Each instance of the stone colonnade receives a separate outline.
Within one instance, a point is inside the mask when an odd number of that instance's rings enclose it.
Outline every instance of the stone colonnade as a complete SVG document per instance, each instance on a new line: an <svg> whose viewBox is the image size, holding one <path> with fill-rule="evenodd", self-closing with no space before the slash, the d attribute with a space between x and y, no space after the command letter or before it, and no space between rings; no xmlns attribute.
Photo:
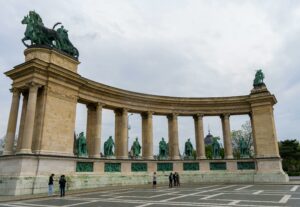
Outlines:
<svg viewBox="0 0 300 207"><path fill-rule="evenodd" d="M265 86L252 89L249 95L225 97L201 98L177 97L159 96L128 91L112 87L84 78L77 73L78 61L55 51L43 48L30 48L25 50L25 62L4 73L13 80L12 99L7 130L4 155L12 155L15 150L17 154L28 154L32 153L50 155L72 156L76 115L76 106L78 102L87 104L87 142L89 158L98 158L100 154L102 111L103 107L115 111L115 154L118 159L128 159L128 113L139 113L142 118L142 158L147 159L153 159L153 115L159 115L166 116L168 124L169 148L169 158L175 160L179 158L178 116L189 116L194 118L196 151L198 159L206 159L204 142L203 121L203 116L220 116L222 125L225 153L225 159L233 159L230 132L230 116L246 114L251 114L250 118L253 132L255 156L259 158L279 158L277 139L273 110L273 105L277 102L275 96L270 93ZM18 110L21 96L23 97L23 102L18 133L17 148L13 149L16 133L16 129L19 112Z"/></svg>
<svg viewBox="0 0 300 207"><path fill-rule="evenodd" d="M16 153L23 154L28 154L32 153L33 134L35 119L35 113L37 106L37 93L40 86L32 83L28 85L28 91L23 91L23 103L19 131L19 138L17 141ZM100 158L101 134L102 110L104 105L100 103L94 103L92 104L87 104L87 129L86 133L88 154L90 158ZM115 154L118 159L128 159L128 109L121 108L114 110L115 114ZM6 137L4 155L12 155L14 152L13 146L15 137L21 91L17 89L12 90L12 101ZM153 159L153 112L141 112L142 124L142 157L145 159ZM175 160L180 159L179 154L178 119L178 114L173 113L166 116L168 121L169 153L169 158ZM204 114L194 114L195 139L197 156L197 159L206 159L205 152L203 121ZM220 114L222 125L224 142L225 154L226 159L233 159L230 129L230 125L229 114Z"/></svg>

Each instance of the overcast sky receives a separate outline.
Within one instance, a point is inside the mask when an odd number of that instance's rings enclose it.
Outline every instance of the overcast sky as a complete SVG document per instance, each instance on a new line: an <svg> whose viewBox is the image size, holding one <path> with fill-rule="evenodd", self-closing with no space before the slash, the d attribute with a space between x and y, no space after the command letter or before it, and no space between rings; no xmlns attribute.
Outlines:
<svg viewBox="0 0 300 207"><path fill-rule="evenodd" d="M129 1L125 0L90 1L86 0L70 1L24 1L1 1L0 17L0 137L5 136L11 100L10 88L11 80L2 73L25 61L23 53L25 48L21 41L26 26L21 24L21 20L30 10L34 10L41 15L45 26L52 27L57 22L61 22L69 31L70 39L80 52L79 74L92 80L112 86L138 92L161 95L193 97L207 97L245 95L249 94L252 87L255 70L262 68L265 75L265 82L270 92L274 94L278 101L274 109L278 139L299 139L300 113L300 100L298 96L300 91L300 60L299 56L300 46L300 1L277 0L263 1L218 1L208 0L204 1L148 0ZM194 144L194 132L193 119L189 117L179 117L179 127L180 147L182 151L185 140L190 137ZM102 143L110 135L114 136L114 114L108 110L103 110ZM154 116L155 152L159 140L162 136L167 138L167 117ZM141 137L141 118L137 113L129 117L131 128L129 132L130 144L135 136ZM222 136L220 117L204 118L205 134L209 126L213 135ZM86 127L86 106L79 105L77 109L76 132L84 131ZM231 129L238 129L245 121L249 120L249 116L231 116Z"/></svg>

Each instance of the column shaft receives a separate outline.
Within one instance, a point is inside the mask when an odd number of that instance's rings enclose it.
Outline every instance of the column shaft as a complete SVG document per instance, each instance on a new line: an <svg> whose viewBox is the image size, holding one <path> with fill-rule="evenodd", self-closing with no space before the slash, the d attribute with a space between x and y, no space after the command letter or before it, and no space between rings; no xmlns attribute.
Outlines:
<svg viewBox="0 0 300 207"><path fill-rule="evenodd" d="M34 126L34 122L36 107L37 96L38 86L34 84L33 84L31 85L30 85L28 101L27 106L25 121L24 130L23 134L22 145L19 153L32 153L31 146L32 148L32 143Z"/></svg>
<svg viewBox="0 0 300 207"><path fill-rule="evenodd" d="M102 115L102 105L98 104L97 104L95 112L95 117L94 115L95 120L94 122L95 126L94 141L94 154L91 156L94 158L99 158L100 156L101 138L101 133Z"/></svg>
<svg viewBox="0 0 300 207"><path fill-rule="evenodd" d="M224 141L225 159L231 159L233 158L232 149L231 133L230 128L229 114L225 114L221 116L222 124L223 135Z"/></svg>
<svg viewBox="0 0 300 207"><path fill-rule="evenodd" d="M169 157L172 159L180 159L179 152L178 135L178 126L177 115L175 114L173 114L168 116L168 120L169 138Z"/></svg>
<svg viewBox="0 0 300 207"><path fill-rule="evenodd" d="M128 139L127 135L128 125L128 114L127 110L123 109L119 110L116 110L115 113L115 150L116 158L121 159L128 159Z"/></svg>
<svg viewBox="0 0 300 207"><path fill-rule="evenodd" d="M5 146L3 154L5 155L9 155L13 154L13 150L15 135L17 122L19 103L20 97L20 93L17 89L13 89L12 92L13 94L11 106L9 118L7 130L5 142Z"/></svg>
<svg viewBox="0 0 300 207"><path fill-rule="evenodd" d="M195 132L196 145L197 159L206 159L205 150L204 136L203 123L203 115L198 114L194 116Z"/></svg>
<svg viewBox="0 0 300 207"><path fill-rule="evenodd" d="M28 99L28 93L23 93L23 98L22 109L20 122L19 129L19 133L17 143L17 147L16 152L19 152L21 148L22 144L23 136L25 121L27 107Z"/></svg>
<svg viewBox="0 0 300 207"><path fill-rule="evenodd" d="M145 159L153 159L153 128L152 117L152 113L150 112L146 112L148 113L142 114L142 157Z"/></svg>

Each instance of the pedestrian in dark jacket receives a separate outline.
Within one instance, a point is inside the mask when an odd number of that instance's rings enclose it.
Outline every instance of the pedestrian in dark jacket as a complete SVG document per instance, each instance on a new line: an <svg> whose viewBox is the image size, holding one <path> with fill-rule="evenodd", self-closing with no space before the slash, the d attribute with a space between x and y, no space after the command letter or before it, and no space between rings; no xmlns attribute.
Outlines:
<svg viewBox="0 0 300 207"><path fill-rule="evenodd" d="M169 176L169 187L172 188L173 176L172 171Z"/></svg>
<svg viewBox="0 0 300 207"><path fill-rule="evenodd" d="M66 182L65 175L61 175L59 182L60 190L60 197L61 197L65 196L65 192Z"/></svg>
<svg viewBox="0 0 300 207"><path fill-rule="evenodd" d="M173 177L174 187L177 186L177 182L176 175L174 172Z"/></svg>
<svg viewBox="0 0 300 207"><path fill-rule="evenodd" d="M180 178L179 173L175 172L177 185L179 188L180 184Z"/></svg>
<svg viewBox="0 0 300 207"><path fill-rule="evenodd" d="M54 174L51 174L50 178L49 176L48 189L48 196L52 196L53 195L54 181Z"/></svg>

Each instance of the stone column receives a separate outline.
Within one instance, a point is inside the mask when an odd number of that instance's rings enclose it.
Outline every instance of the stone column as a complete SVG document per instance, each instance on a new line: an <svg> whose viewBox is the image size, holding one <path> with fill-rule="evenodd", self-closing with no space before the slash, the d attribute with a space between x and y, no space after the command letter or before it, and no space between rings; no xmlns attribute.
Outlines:
<svg viewBox="0 0 300 207"><path fill-rule="evenodd" d="M101 136L101 130L102 110L102 105L98 103L96 104L91 104L87 105L88 110L87 117L87 130L86 134L87 140L87 146L88 154L90 158L99 158L100 156Z"/></svg>
<svg viewBox="0 0 300 207"><path fill-rule="evenodd" d="M28 98L28 93L22 93L23 95L23 100L21 116L19 127L19 131L17 143L17 147L16 152L19 152L21 148L22 144L24 128L26 113Z"/></svg>
<svg viewBox="0 0 300 207"><path fill-rule="evenodd" d="M223 137L224 141L225 159L233 159L232 148L231 134L230 127L229 114L223 114L221 117L222 123Z"/></svg>
<svg viewBox="0 0 300 207"><path fill-rule="evenodd" d="M87 104L87 118L86 133L87 151L89 157L91 157L93 153L93 142L94 122L93 124L94 118L94 112L93 114L94 106L91 104Z"/></svg>
<svg viewBox="0 0 300 207"><path fill-rule="evenodd" d="M95 117L94 125L95 129L94 138L94 154L91 156L94 158L100 158L101 139L101 133L102 115L102 105L98 103L96 106L95 114L94 119Z"/></svg>
<svg viewBox="0 0 300 207"><path fill-rule="evenodd" d="M194 118L195 130L195 137L196 145L197 159L206 159L205 150L204 136L203 123L203 116L202 114L198 114L193 117Z"/></svg>
<svg viewBox="0 0 300 207"><path fill-rule="evenodd" d="M142 118L142 157L145 159L153 159L153 130L152 113L150 112L146 112L148 113L143 113L141 114Z"/></svg>
<svg viewBox="0 0 300 207"><path fill-rule="evenodd" d="M18 116L18 112L20 96L20 92L18 89L14 88L10 91L13 93L11 107L10 111L8 124L5 142L5 146L4 150L3 155L12 155L13 153L13 149L15 136L17 121Z"/></svg>
<svg viewBox="0 0 300 207"><path fill-rule="evenodd" d="M128 159L128 138L127 134L128 126L128 113L127 109L119 109L115 110L115 154L117 159Z"/></svg>
<svg viewBox="0 0 300 207"><path fill-rule="evenodd" d="M32 148L32 143L34 126L34 122L36 107L37 95L38 87L39 87L37 84L33 83L31 83L29 87L29 94L26 112L26 116L25 119L23 136L21 149L20 149L19 153L32 153L31 146Z"/></svg>
<svg viewBox="0 0 300 207"><path fill-rule="evenodd" d="M168 124L169 142L169 157L172 159L180 159L179 152L178 135L178 127L177 114L171 114L167 116L168 120Z"/></svg>

